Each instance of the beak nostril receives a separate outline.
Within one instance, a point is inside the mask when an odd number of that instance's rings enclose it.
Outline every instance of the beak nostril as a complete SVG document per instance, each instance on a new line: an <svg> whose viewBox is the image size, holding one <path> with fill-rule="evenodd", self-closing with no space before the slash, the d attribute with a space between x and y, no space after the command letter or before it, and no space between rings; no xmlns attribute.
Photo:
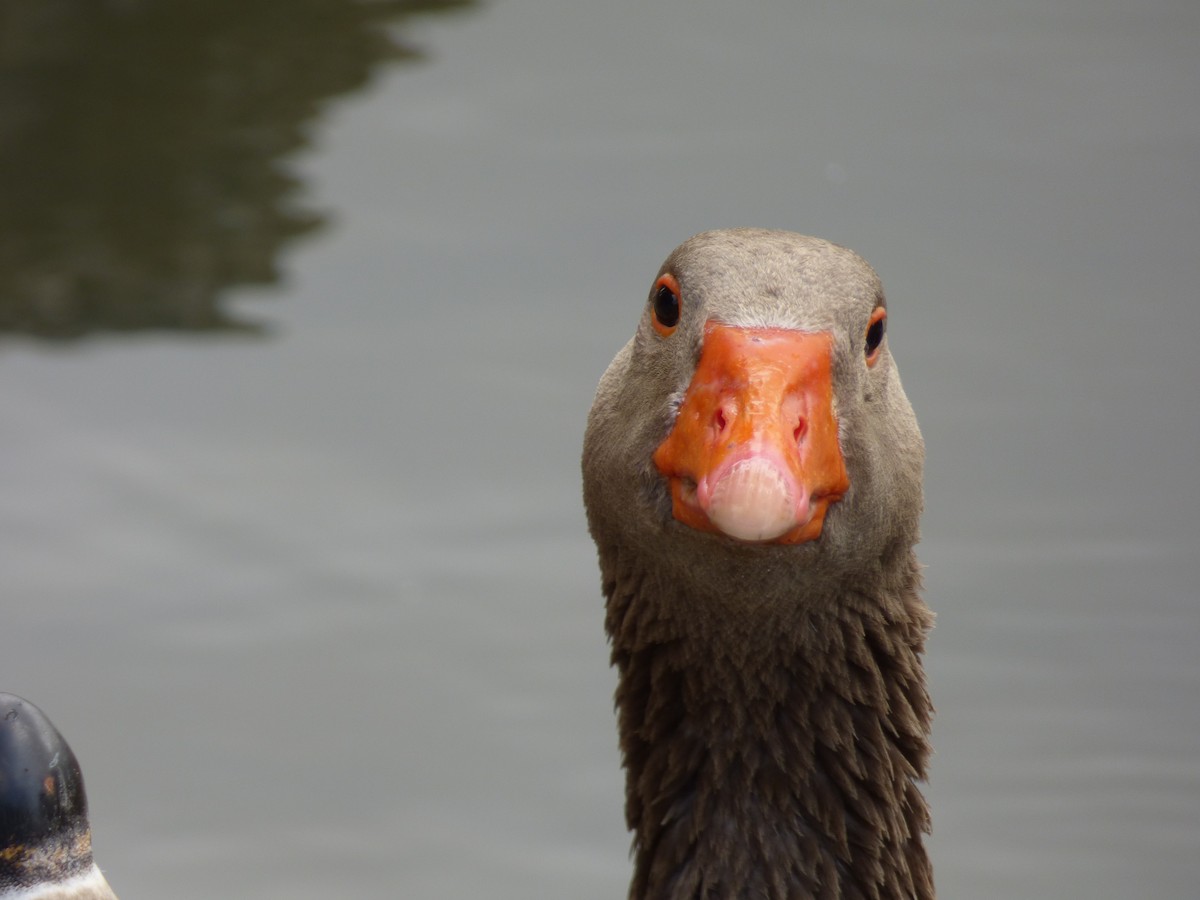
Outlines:
<svg viewBox="0 0 1200 900"><path fill-rule="evenodd" d="M723 433L726 429L727 423L723 408L717 408L714 418L714 424L718 433Z"/></svg>
<svg viewBox="0 0 1200 900"><path fill-rule="evenodd" d="M794 440L798 443L803 440L807 430L807 423L804 418L800 418L793 432Z"/></svg>

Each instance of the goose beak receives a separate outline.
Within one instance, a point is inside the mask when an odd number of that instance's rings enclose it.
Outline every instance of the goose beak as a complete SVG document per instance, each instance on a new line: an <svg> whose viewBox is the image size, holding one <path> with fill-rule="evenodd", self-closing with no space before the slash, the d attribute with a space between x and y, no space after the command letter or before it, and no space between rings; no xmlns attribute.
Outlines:
<svg viewBox="0 0 1200 900"><path fill-rule="evenodd" d="M768 328L740 328L709 321L705 327L702 353L670 433L653 454L654 465L670 484L674 518L687 526L749 542L796 544L820 538L826 511L848 491L849 480L838 441L837 421L833 409L832 361L833 335Z"/></svg>

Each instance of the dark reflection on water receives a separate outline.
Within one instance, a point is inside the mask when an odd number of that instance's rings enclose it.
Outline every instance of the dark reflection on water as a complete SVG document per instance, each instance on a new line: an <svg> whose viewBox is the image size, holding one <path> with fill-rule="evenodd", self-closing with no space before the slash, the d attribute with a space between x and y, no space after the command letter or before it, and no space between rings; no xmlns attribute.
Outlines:
<svg viewBox="0 0 1200 900"><path fill-rule="evenodd" d="M397 40L394 26L410 15L471 6L475 0L186 0L154 3L135 0L0 0L0 331L54 339L76 338L94 332L143 330L260 331L262 326L222 308L222 291L235 285L271 284L278 278L277 255L288 242L322 225L323 217L297 200L299 181L287 168L286 159L306 142L306 131L326 100L364 86L379 63L419 59L419 52Z"/></svg>

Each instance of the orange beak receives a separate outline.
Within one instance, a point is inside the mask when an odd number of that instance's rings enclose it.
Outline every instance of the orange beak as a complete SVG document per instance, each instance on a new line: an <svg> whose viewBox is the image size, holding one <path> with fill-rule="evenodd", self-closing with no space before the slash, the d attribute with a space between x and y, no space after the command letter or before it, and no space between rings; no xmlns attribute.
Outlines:
<svg viewBox="0 0 1200 900"><path fill-rule="evenodd" d="M796 544L819 538L826 512L850 487L839 443L833 406L832 335L779 329L738 328L707 322L702 353L671 432L654 453L653 462L670 484L674 519L699 530L722 533L743 541Z"/></svg>

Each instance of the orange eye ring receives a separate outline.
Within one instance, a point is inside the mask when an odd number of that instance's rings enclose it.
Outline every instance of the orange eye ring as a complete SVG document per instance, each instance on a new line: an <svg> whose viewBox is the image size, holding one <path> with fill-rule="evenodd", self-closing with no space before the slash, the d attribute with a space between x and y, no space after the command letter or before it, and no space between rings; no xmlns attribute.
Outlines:
<svg viewBox="0 0 1200 900"><path fill-rule="evenodd" d="M873 367L877 362L881 354L881 348L886 329L886 309L880 305L872 313L865 334L865 356L868 367Z"/></svg>
<svg viewBox="0 0 1200 900"><path fill-rule="evenodd" d="M680 320L682 309L682 301L679 283L673 275L668 273L660 276L656 281L651 291L649 300L651 308L652 322L655 329L661 336L666 337L674 333Z"/></svg>

